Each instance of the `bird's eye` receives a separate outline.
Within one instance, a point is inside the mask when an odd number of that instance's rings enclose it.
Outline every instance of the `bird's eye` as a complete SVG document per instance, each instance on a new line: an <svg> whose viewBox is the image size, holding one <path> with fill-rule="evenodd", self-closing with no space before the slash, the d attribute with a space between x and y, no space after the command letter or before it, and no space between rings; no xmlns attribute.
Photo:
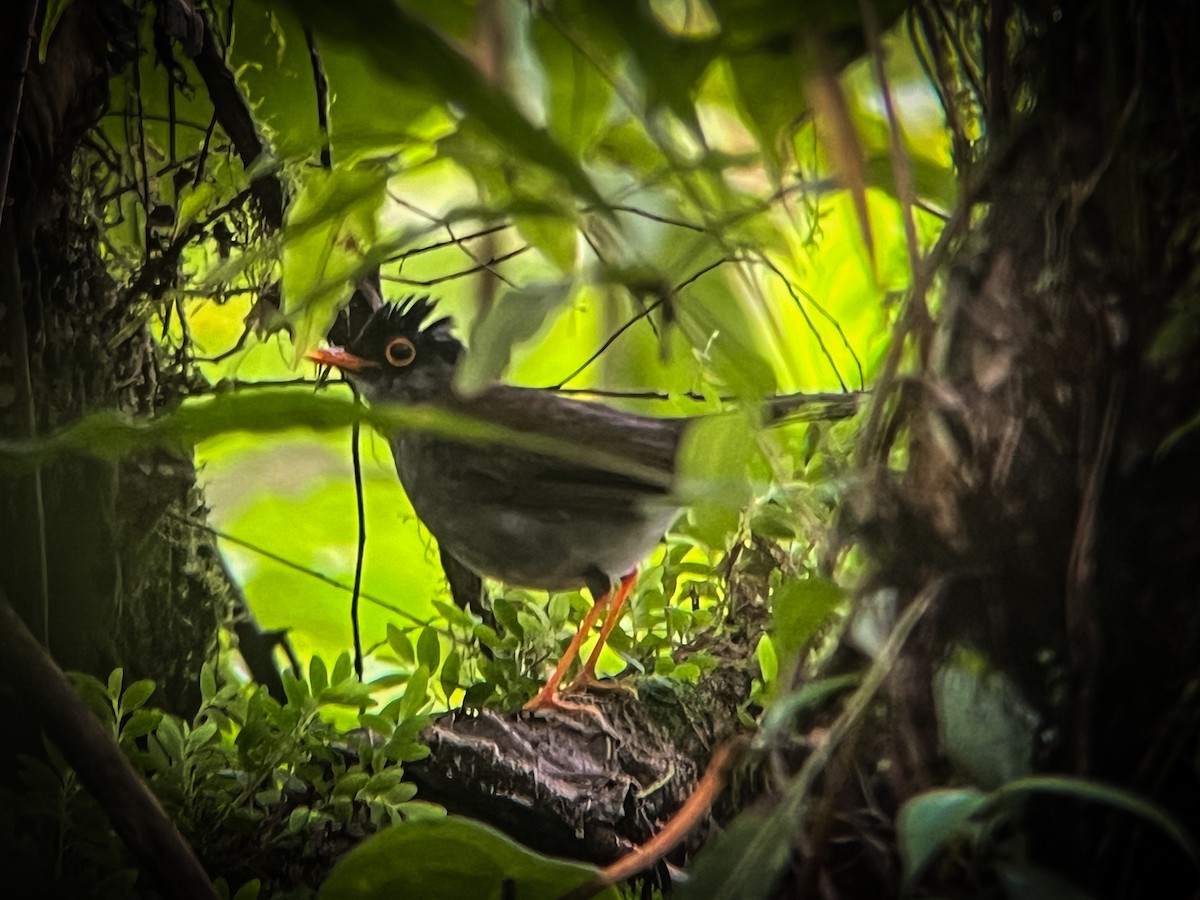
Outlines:
<svg viewBox="0 0 1200 900"><path fill-rule="evenodd" d="M416 356L416 350L411 340L406 337L399 336L392 339L388 344L385 350L385 357L390 364L397 367L403 367L412 363Z"/></svg>

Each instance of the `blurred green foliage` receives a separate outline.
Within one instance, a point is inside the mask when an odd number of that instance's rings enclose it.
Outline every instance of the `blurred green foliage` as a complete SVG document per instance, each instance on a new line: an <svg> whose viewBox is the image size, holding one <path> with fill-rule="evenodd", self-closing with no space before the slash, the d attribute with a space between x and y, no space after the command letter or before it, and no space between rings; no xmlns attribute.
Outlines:
<svg viewBox="0 0 1200 900"><path fill-rule="evenodd" d="M216 0L197 8L244 96L263 149L256 159L226 134L192 59L163 35L150 6L138 4L138 69L113 77L112 105L78 167L111 271L154 327L164 360L194 376L198 396L147 424L95 416L36 452L76 448L114 456L147 442L194 448L212 530L261 627L286 630L307 675L286 675L287 702L206 668L203 710L189 723L144 708L149 685L81 683L188 830L244 818L279 849L330 820L410 821L433 814L414 801L402 767L424 751L414 739L431 711L461 704L513 707L529 696L591 602L579 592L551 596L490 584L495 630L451 604L435 549L397 483L386 442L366 428L361 443L366 540L362 577L366 685L351 675L349 600L359 535L348 431L329 432L359 417L343 395L301 396L313 386L267 389L312 378L302 353L320 341L360 280L378 271L385 297L432 291L472 350L460 377L467 388L498 378L532 386L653 393L604 401L666 416L734 410L694 428L680 457L680 495L691 504L644 570L599 666L604 674L637 671L694 682L717 661L693 643L728 623L740 551L771 568L752 599L772 615L756 650L761 674L747 702L795 710L789 675L823 649L844 613L855 557L822 564L819 542L847 482L856 424L794 424L763 431L754 404L779 392L868 388L879 370L900 300L911 284L910 253L932 244L956 198L943 112L902 27L884 34L884 54L917 195L898 197L882 96L867 62L859 5L836 3L782 4L766 0L340 1ZM528 886L543 877L548 897L578 882L579 871L552 871L470 826L441 822L442 836L404 830L348 859L336 878L364 883L377 857L462 841ZM288 202L277 228L247 199L253 178L278 178ZM62 768L30 769L70 803L78 792ZM410 859L403 883L418 893L430 886ZM905 7L891 0L874 6L888 28ZM920 248L905 247L904 214L913 214ZM382 874L362 896L400 885ZM370 744L344 731L357 725L378 738ZM356 760L330 749L349 741Z"/></svg>
<svg viewBox="0 0 1200 900"><path fill-rule="evenodd" d="M416 787L404 780L404 764L424 758L430 751L416 740L431 718L421 668L405 690L387 703L375 699L391 681L362 684L354 675L349 654L342 654L331 669L315 655L304 678L284 673L287 699L281 704L227 663L234 657L226 651L222 668L206 663L200 679L202 706L189 721L150 706L155 684L144 680L124 685L122 669L115 670L105 683L86 675L74 675L80 693L149 784L186 839L203 848L208 866L239 888L237 896L247 900L257 896L260 885L254 876L277 854L301 854L329 826L357 832L404 821L423 821L444 816L442 808L414 799ZM46 760L23 757L20 793L4 791L2 825L7 835L6 878L32 895L125 898L136 894L137 870L95 799L49 742ZM296 886L268 884L267 896L279 896ZM330 724L339 710L347 727Z"/></svg>
<svg viewBox="0 0 1200 900"><path fill-rule="evenodd" d="M521 384L661 392L666 399L608 401L661 414L695 414L785 391L870 385L887 345L890 322L910 276L881 95L867 64L858 13L830 3L786 11L771 2L472 3L245 2L212 4L208 24L251 109L265 152L250 165L231 150L191 61L177 49L171 71L154 52L142 55L138 72L119 76L87 182L115 275L131 279L178 243L182 272L147 303L168 354L212 385L289 380L306 374L301 352L319 341L360 278L378 268L386 296L433 290L473 349L461 377L467 387L500 377ZM796 561L792 577L814 575L813 539L828 520L853 426L759 432L751 418L712 419L692 435L681 459L684 493L694 504L642 581L604 667L677 673L671 649L720 622L724 588L713 572L731 549L754 534L776 542ZM264 628L286 628L300 656L335 657L349 645L348 595L355 565L357 526L347 437L276 429L271 415L259 415L256 428L233 421L195 447L201 474L223 551ZM371 673L393 672L399 663L388 633L437 633L458 671L431 679L439 704L484 698L512 703L561 645L586 599L553 600L494 585L502 634L454 621L434 548L396 484L385 442L367 434L363 443L366 520L362 625ZM915 214L921 242L933 242L954 199L954 174L941 110L906 35L885 35L888 70L917 187ZM284 225L274 232L236 199L251 175L265 172L289 186ZM812 97L830 87L844 96L848 124L814 117ZM830 135L848 128L858 135L858 160ZM473 647L480 635L500 654L488 662ZM153 16L142 16L139 41L154 42ZM319 125L322 88L328 104L328 134ZM162 206L174 211L173 225L149 214ZM879 12L890 22L903 4L883 4ZM319 55L325 85L315 77L311 49Z"/></svg>
<svg viewBox="0 0 1200 900"><path fill-rule="evenodd" d="M899 298L911 281L901 217L910 198L921 243L933 243L956 196L949 144L937 100L902 29L885 35L887 66L918 196L898 199L881 96L866 61L858 8L830 3L791 8L764 0L664 0L398 3L217 0L202 12L250 110L264 151L253 161L225 135L191 59L144 52L136 70L113 78L113 104L80 168L114 277L134 285L166 358L218 392L137 427L99 417L58 438L113 455L145 441L193 446L209 506L207 521L262 627L285 628L309 674L291 679L285 707L240 687L208 688L203 715L191 724L131 714L160 757L152 772L193 751L249 774L236 803L279 803L292 776L252 749L286 732L293 763L333 737L332 729L361 724L406 747L342 771L324 806L292 809L287 821L337 814L350 799L376 817L403 818L409 795L399 773L427 709L490 703L513 707L531 692L591 601L580 593L551 596L491 584L496 630L450 604L435 548L397 484L386 442L366 429L361 442L366 519L362 619L369 689L352 683L346 656L358 529L348 433L325 430L354 416L343 397L305 398L263 386L310 377L302 353L321 339L360 279L378 270L385 296L435 292L473 351L460 377L467 388L498 378L527 385L658 393L605 401L666 416L744 409L701 423L680 455L680 492L691 506L641 573L626 616L600 661L604 673L636 670L693 682L716 663L706 652L675 653L728 621L738 548L769 546L774 571L756 602L773 606L772 630L757 645L761 674L753 700L764 703L845 614L845 596L819 564L819 541L846 481L854 423L760 429L753 403L778 392L866 388L879 370ZM252 178L278 178L288 196L281 228L272 228L244 198ZM176 789L182 808L202 808L205 787ZM137 38L145 49L156 45L154 16L143 14ZM145 273L174 253L179 271L156 281ZM833 121L815 96L842 98L845 121ZM886 2L877 9L888 25L904 5ZM328 97L328 132L321 130L320 96ZM852 579L852 562L833 575Z"/></svg>

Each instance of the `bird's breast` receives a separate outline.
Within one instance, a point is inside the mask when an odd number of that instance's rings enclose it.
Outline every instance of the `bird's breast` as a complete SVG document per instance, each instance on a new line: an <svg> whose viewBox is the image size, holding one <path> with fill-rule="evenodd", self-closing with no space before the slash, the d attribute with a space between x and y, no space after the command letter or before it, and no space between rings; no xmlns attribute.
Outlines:
<svg viewBox="0 0 1200 900"><path fill-rule="evenodd" d="M488 454L506 454L506 449L454 444L419 435L406 435L391 442L399 476L416 514L441 545L474 571L518 587L556 591L580 588L597 569L613 580L633 569L653 550L677 514L679 508L660 497L625 496L618 491L594 504L579 503L569 484L555 483L553 492L538 484L536 474L526 474L527 465L513 467L508 456L489 473Z"/></svg>

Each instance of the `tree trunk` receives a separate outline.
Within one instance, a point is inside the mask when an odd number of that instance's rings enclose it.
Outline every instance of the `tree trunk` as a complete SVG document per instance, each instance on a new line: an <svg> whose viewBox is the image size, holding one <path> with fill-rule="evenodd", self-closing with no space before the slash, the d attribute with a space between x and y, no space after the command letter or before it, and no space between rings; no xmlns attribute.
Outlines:
<svg viewBox="0 0 1200 900"><path fill-rule="evenodd" d="M1136 790L1200 829L1200 790L1193 767L1200 702L1200 609L1195 600L1200 578L1200 496L1192 487L1200 460L1200 442L1189 428L1200 392L1195 364L1197 185L1195 92L1200 80L1193 44L1200 31L1193 3L1119 4L1096 3L1056 20L1037 6L1014 70L988 72L1002 107L989 109L991 157L976 175L987 214L950 263L943 316L910 414L910 464L888 488L882 475L865 528L874 548L873 590L895 588L903 606L925 589L935 593L933 610L890 680L890 716L900 765L891 777L898 801L945 782L947 761L960 771L978 761L956 754L953 690L956 653L977 652L1008 681L1008 697L1035 721L1009 775L1061 771ZM1030 812L1031 856L1102 896L1171 896L1195 879L1184 856L1155 828L1099 805L1046 799ZM976 708L962 725L983 729L983 713Z"/></svg>
<svg viewBox="0 0 1200 900"><path fill-rule="evenodd" d="M131 45L132 16L121 4L82 0L70 5L54 33L44 64L36 61L36 39L23 91L0 241L3 381L0 385L0 419L6 437L38 437L101 408L146 415L178 401L185 387L181 374L163 359L146 324L145 310L131 300L107 272L100 253L99 232L88 213L89 193L72 166L80 142L106 109L111 61ZM27 476L0 478L0 586L61 666L104 676L115 666L125 666L127 678L152 677L159 685L155 702L179 712L195 707L197 675L230 604L210 540L170 517L194 514L201 506L191 460L157 451L111 463L82 458L60 459ZM17 60L28 30L16 3L0 12L4 60ZM128 49L118 64L130 63Z"/></svg>

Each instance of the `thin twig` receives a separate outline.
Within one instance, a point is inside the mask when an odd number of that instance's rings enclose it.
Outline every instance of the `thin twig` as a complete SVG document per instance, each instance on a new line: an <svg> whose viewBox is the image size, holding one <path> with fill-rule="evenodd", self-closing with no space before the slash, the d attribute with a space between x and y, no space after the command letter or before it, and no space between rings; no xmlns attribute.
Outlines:
<svg viewBox="0 0 1200 900"><path fill-rule="evenodd" d="M461 246L464 242L481 238L513 227L512 223L502 222L484 228L474 233L434 243L393 255L384 260L389 263L404 261L412 257L454 246ZM438 225L445 225L443 221ZM398 198L394 198L401 202Z"/></svg>
<svg viewBox="0 0 1200 900"><path fill-rule="evenodd" d="M332 169L331 140L329 126L329 86L323 63L312 28L306 25L304 31L311 64L316 98L318 125L322 135L322 142L320 154L320 163L322 168L328 171Z"/></svg>
<svg viewBox="0 0 1200 900"><path fill-rule="evenodd" d="M843 391L849 390L830 351L826 346L823 337L810 316L798 293L798 289L770 258L764 251L762 254L754 258L759 260L781 280L816 341L823 355L828 362ZM804 292L807 299L814 302L814 306L819 309L834 326L842 338L844 344L851 353L859 371L860 389L865 385L865 378L861 364L839 323L819 306L808 292Z"/></svg>
<svg viewBox="0 0 1200 900"><path fill-rule="evenodd" d="M614 204L607 206L611 211L624 212L664 224L675 226L701 233L708 231L708 227L703 225L650 212L631 205Z"/></svg>
<svg viewBox="0 0 1200 900"><path fill-rule="evenodd" d="M202 530L221 540L236 545L292 570L322 582L327 585L348 593L352 592L352 586L320 572L295 562L265 548L216 528L210 524L168 511L167 515L191 527ZM361 592L362 599L420 626L429 628L459 644L466 644L449 629L438 627L430 620L422 619L368 592Z"/></svg>
<svg viewBox="0 0 1200 900"><path fill-rule="evenodd" d="M646 317L665 302L668 298L664 296L647 306L617 329L593 354L571 373L549 388L556 390L561 389L594 363L620 336L637 322ZM730 261L729 258L724 257L702 268L672 289L669 296L675 296L684 288L693 283L703 275L725 263Z"/></svg>
<svg viewBox="0 0 1200 900"><path fill-rule="evenodd" d="M351 427L351 445L355 490L357 521L358 525L355 570L351 603L351 613L355 671L359 681L363 680L364 665L359 611L365 548L367 538L360 442L360 423L356 420Z"/></svg>
<svg viewBox="0 0 1200 900"><path fill-rule="evenodd" d="M532 249L532 245L524 245L515 250L466 269L428 279L410 279L399 276L381 275L381 279L393 283L401 284L418 287L429 287L484 271L492 272L492 267L507 261Z"/></svg>
<svg viewBox="0 0 1200 900"><path fill-rule="evenodd" d="M858 443L856 458L860 466L866 466L873 457L885 403L895 382L906 339L916 316L912 310L916 299L924 309L924 299L932 283L934 275L941 267L953 241L970 221L970 213L982 186L988 181L989 171L986 166L979 166L962 188L959 201L931 251L923 259L914 278L908 302L895 322L880 375L875 386L874 402L870 404L866 421Z"/></svg>

